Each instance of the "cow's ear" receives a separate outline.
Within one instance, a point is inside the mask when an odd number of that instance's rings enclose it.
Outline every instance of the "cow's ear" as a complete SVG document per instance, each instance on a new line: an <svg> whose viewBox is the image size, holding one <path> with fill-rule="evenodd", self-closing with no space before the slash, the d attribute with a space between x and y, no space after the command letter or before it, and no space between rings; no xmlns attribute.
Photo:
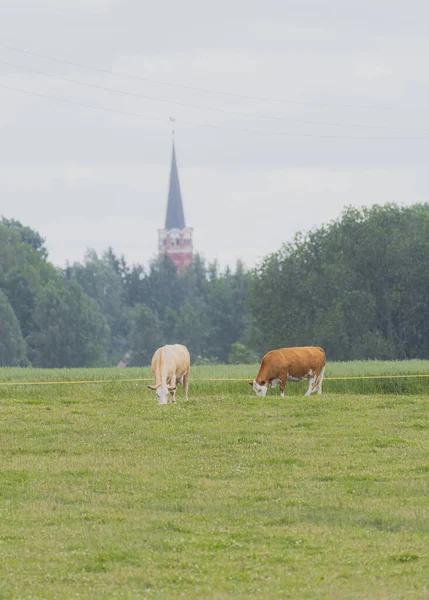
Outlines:
<svg viewBox="0 0 429 600"><path fill-rule="evenodd" d="M158 388L155 386L151 385L147 385L147 388L151 390L155 390Z"/></svg>
<svg viewBox="0 0 429 600"><path fill-rule="evenodd" d="M249 385L253 386L253 382L248 382Z"/></svg>

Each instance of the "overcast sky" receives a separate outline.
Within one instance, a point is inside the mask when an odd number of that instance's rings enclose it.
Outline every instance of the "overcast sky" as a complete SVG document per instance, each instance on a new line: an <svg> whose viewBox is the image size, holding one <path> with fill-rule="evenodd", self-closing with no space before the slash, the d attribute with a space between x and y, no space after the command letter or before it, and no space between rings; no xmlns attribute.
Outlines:
<svg viewBox="0 0 429 600"><path fill-rule="evenodd" d="M146 264L157 255L157 229L164 226L171 155L171 115L176 118L176 149L186 224L194 228L194 248L210 261L217 259L222 267L241 258L249 268L297 233L336 218L345 205L361 206L392 201L405 204L428 201L429 111L429 35L429 1L358 0L218 0L209 3L198 0L0 0L0 214L38 230L45 239L51 260L58 266L83 259L87 247L101 252L110 246L130 263Z"/></svg>

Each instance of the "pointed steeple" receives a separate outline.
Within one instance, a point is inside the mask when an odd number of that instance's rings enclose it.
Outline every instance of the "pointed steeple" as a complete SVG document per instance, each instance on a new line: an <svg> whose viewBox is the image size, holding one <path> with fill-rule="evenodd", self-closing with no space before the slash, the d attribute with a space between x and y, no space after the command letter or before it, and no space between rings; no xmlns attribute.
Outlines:
<svg viewBox="0 0 429 600"><path fill-rule="evenodd" d="M185 222L181 193L177 167L174 141L173 139L172 157L168 201L165 225L165 229L177 229L182 230L186 227Z"/></svg>
<svg viewBox="0 0 429 600"><path fill-rule="evenodd" d="M158 230L159 238L158 246L159 256L167 255L176 266L179 272L182 273L186 267L192 263L193 257L193 244L192 239L193 229L185 226L185 221L181 194L176 159L174 140L174 127L173 129L173 141L170 180L165 228ZM174 118L169 119L174 123Z"/></svg>

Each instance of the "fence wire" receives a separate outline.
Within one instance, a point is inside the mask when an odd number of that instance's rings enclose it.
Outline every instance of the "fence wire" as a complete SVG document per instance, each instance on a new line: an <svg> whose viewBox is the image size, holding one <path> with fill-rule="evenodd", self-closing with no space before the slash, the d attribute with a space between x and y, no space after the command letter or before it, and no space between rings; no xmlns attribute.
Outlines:
<svg viewBox="0 0 429 600"><path fill-rule="evenodd" d="M49 385L73 385L92 384L115 383L125 383L136 382L153 381L152 377L148 378L114 379L81 380L61 381L22 381L0 382L0 386L17 386L24 385L28 386ZM324 377L322 381L340 381L353 380L376 379L407 379L428 378L429 374L413 374L409 375L378 375L356 376L332 377ZM190 384L198 382L211 381L249 381L250 378L195 378L190 380Z"/></svg>

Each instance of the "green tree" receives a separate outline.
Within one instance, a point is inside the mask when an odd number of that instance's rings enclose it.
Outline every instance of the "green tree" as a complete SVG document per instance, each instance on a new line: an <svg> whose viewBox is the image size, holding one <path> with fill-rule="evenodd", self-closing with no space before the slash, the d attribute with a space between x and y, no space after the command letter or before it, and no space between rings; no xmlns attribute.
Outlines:
<svg viewBox="0 0 429 600"><path fill-rule="evenodd" d="M256 270L249 303L250 309L262 332L266 350L274 347L312 344L325 346L329 358L341 360L357 358L399 358L428 357L429 322L425 316L428 312L429 271L426 267L429 255L429 204L409 207L386 205L361 209L347 208L339 219L303 235L296 236L292 243L284 246L280 251L267 257Z"/></svg>
<svg viewBox="0 0 429 600"><path fill-rule="evenodd" d="M119 268L120 264L110 248L100 259L94 250L89 250L86 254L83 264L75 263L69 271L69 277L77 281L87 295L95 300L109 327L110 334L105 346L106 359L108 364L116 364L124 355L127 349L128 337L131 321L130 311L125 302L125 296L123 283Z"/></svg>
<svg viewBox="0 0 429 600"><path fill-rule="evenodd" d="M178 314L169 307L167 307L164 316L164 321L163 319L162 324L163 339L166 340L166 343L175 343L175 338L177 331L178 322L180 318Z"/></svg>
<svg viewBox="0 0 429 600"><path fill-rule="evenodd" d="M250 349L243 344L237 342L232 344L228 357L228 364L251 364L257 362L258 358L256 354Z"/></svg>
<svg viewBox="0 0 429 600"><path fill-rule="evenodd" d="M209 286L207 278L207 271L204 259L197 253L194 257L193 261L183 272L179 279L182 291L182 299L194 300L195 298L199 298L205 302L207 302Z"/></svg>
<svg viewBox="0 0 429 600"><path fill-rule="evenodd" d="M156 313L144 304L137 304L132 311L132 323L129 343L131 354L130 366L143 366L150 365L153 354L157 348L163 345L162 330L160 321Z"/></svg>
<svg viewBox="0 0 429 600"><path fill-rule="evenodd" d="M26 355L26 345L21 332L18 320L5 294L0 289L0 366L23 366L27 364Z"/></svg>
<svg viewBox="0 0 429 600"><path fill-rule="evenodd" d="M251 340L250 333L251 321L248 314L247 303L251 279L251 275L246 272L241 262L237 262L235 274L228 267L222 275L211 278L207 302L208 306L209 322L208 327L209 331L208 342L210 350L209 355L217 356L222 362L226 362L232 344L237 341L248 344Z"/></svg>
<svg viewBox="0 0 429 600"><path fill-rule="evenodd" d="M162 321L167 307L171 308L173 311L178 312L184 300L183 287L181 280L176 267L167 256L164 256L151 263L150 269L145 288L147 296L145 303L152 310L157 313Z"/></svg>
<svg viewBox="0 0 429 600"><path fill-rule="evenodd" d="M14 219L10 220L2 217L1 222L2 226L11 230L18 232L23 243L31 247L33 251L37 253L42 260L46 261L48 254L45 244L45 240L41 237L39 233L29 227L25 226L20 222Z"/></svg>
<svg viewBox="0 0 429 600"><path fill-rule="evenodd" d="M22 333L25 338L32 330L33 325L32 320L35 303L35 298L40 288L50 281L59 277L53 266L47 262L47 252L42 239L38 233L16 221L3 218L0 222L0 289L6 294L19 322Z"/></svg>
<svg viewBox="0 0 429 600"><path fill-rule="evenodd" d="M103 366L106 362L104 351L108 331L108 327L95 301L87 296L77 282L71 281L65 284L61 282L51 282L41 290L37 298L34 317L35 330L29 337L29 342L33 364L40 367L88 367Z"/></svg>
<svg viewBox="0 0 429 600"><path fill-rule="evenodd" d="M170 343L179 343L185 345L190 352L192 362L197 356L208 357L213 357L212 350L208 342L208 335L209 337L207 306L200 298L196 297L193 302L187 299L179 311L174 332L174 338Z"/></svg>

